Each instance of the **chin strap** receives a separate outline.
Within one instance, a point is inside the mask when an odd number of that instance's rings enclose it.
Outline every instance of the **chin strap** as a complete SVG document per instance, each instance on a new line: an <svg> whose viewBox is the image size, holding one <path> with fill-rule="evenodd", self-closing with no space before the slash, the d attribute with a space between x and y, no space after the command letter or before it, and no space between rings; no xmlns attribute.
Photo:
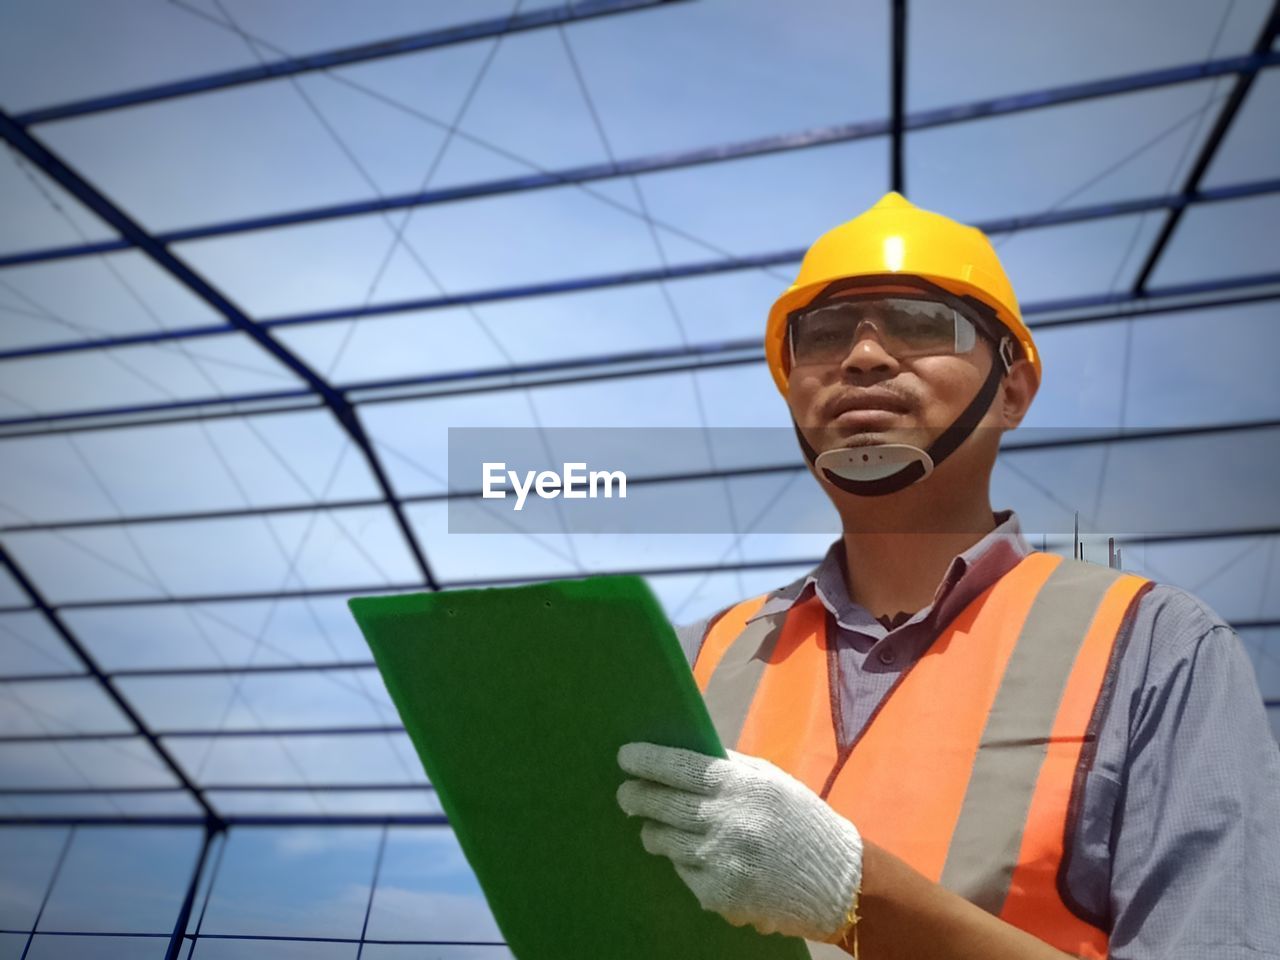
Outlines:
<svg viewBox="0 0 1280 960"><path fill-rule="evenodd" d="M894 493L925 477L962 444L978 425L994 398L1002 376L1011 369L1013 357L1009 337L1002 337L995 352L1000 362L993 361L988 376L974 398L952 424L925 450L912 447L917 453L916 458L892 474L872 480L861 480L841 475L817 464L820 454L807 442L793 416L792 423L805 458L825 480L842 491L861 496L879 496ZM884 444L879 446L901 448L909 446L904 444ZM856 472L857 466L847 468Z"/></svg>

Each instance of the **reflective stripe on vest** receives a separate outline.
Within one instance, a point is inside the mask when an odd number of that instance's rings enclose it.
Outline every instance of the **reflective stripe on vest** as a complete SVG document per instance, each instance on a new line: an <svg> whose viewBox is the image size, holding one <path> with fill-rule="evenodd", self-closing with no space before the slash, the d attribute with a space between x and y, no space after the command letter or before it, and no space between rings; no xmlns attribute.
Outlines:
<svg viewBox="0 0 1280 960"><path fill-rule="evenodd" d="M710 627L693 669L721 739L741 752L764 757L803 781L857 826L866 837L906 861L925 876L1056 947L1081 957L1106 957L1107 933L1070 910L1058 889L1067 844L1068 816L1077 770L1091 763L1094 714L1125 619L1151 581L1126 572L1034 551L960 611L887 694L854 744L842 754L836 737L841 725L828 611L814 594L785 611L748 622L769 597L758 597L736 605Z"/></svg>

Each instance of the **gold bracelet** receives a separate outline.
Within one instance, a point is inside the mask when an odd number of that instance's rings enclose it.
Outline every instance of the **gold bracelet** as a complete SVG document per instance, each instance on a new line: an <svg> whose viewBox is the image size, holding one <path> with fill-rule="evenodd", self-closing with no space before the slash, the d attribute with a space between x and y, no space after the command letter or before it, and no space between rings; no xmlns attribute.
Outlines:
<svg viewBox="0 0 1280 960"><path fill-rule="evenodd" d="M858 911L861 888L861 877L854 892L852 902L845 916L845 922L839 944L842 948L850 950L854 960L859 960L858 931L858 925L860 918Z"/></svg>

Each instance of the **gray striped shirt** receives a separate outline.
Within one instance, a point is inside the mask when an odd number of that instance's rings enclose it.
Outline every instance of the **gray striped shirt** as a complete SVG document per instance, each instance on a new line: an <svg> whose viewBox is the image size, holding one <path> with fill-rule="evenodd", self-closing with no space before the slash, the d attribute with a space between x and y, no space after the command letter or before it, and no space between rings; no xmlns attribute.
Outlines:
<svg viewBox="0 0 1280 960"><path fill-rule="evenodd" d="M1236 632L1196 595L1159 582L1141 598L1099 731L1099 740L1067 856L1064 890L1077 912L1110 931L1111 960L1183 960L1212 950L1215 960L1280 960L1280 754L1270 729L1251 662ZM844 542L838 538L793 597L769 600L756 616L772 614L816 593L836 621L843 745L853 741L901 672L914 662L959 611L1031 551L1014 511L995 513L997 528L952 561L930 604L891 630L849 598L841 566ZM710 618L676 629L691 663L709 623Z"/></svg>

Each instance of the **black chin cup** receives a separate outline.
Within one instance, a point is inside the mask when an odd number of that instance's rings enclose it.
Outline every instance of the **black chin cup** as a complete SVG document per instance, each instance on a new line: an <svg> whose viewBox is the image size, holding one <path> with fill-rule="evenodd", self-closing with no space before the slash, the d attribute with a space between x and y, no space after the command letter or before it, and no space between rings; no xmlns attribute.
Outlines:
<svg viewBox="0 0 1280 960"><path fill-rule="evenodd" d="M1001 378L1011 367L1013 360L1012 348L1007 336L999 340L988 376L974 398L952 424L923 453L925 460L932 462L932 469L921 459L914 460L895 473L872 480L855 480L840 476L816 464L819 454L807 441L793 417L792 423L805 458L820 476L835 487L845 492L861 496L879 496L894 493L925 477L962 444L978 425L994 398ZM873 445L859 450L875 450Z"/></svg>

